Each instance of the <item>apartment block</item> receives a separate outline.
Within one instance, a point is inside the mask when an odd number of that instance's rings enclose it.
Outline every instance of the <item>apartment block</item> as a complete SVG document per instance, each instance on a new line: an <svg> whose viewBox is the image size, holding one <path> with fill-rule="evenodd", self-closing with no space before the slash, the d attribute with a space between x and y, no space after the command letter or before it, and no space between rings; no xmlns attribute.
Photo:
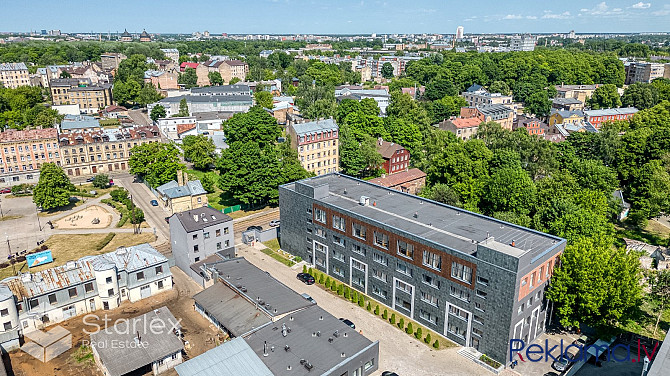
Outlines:
<svg viewBox="0 0 670 376"><path fill-rule="evenodd" d="M0 83L5 87L14 89L20 86L30 86L31 84L30 76L29 71L25 63L2 63L0 66Z"/></svg>
<svg viewBox="0 0 670 376"><path fill-rule="evenodd" d="M613 108L597 110L590 110L584 111L585 120L592 125L597 129L601 128L602 123L609 121L619 121L628 120L634 116L639 110L633 107L629 107L627 108Z"/></svg>
<svg viewBox="0 0 670 376"><path fill-rule="evenodd" d="M118 68L121 61L127 59L127 56L121 53L105 53L100 56L103 70L113 70Z"/></svg>
<svg viewBox="0 0 670 376"><path fill-rule="evenodd" d="M172 60L173 62L178 64L179 62L180 53L179 53L178 49L171 48L169 49L161 49L161 50L165 55L166 58Z"/></svg>
<svg viewBox="0 0 670 376"><path fill-rule="evenodd" d="M557 93L557 98L573 98L578 100L584 103L591 97L596 89L602 85L598 84L592 85L562 85L564 84L555 86Z"/></svg>
<svg viewBox="0 0 670 376"><path fill-rule="evenodd" d="M486 105L496 104L505 105L510 105L513 101L511 96L502 95L501 93L489 93L486 89L479 85L473 85L460 95L467 101L469 106Z"/></svg>
<svg viewBox="0 0 670 376"><path fill-rule="evenodd" d="M113 104L112 89L112 84L90 84L90 80L84 79L55 79L50 81L50 88L52 96L52 101L54 105L78 104L81 113L94 114L107 107Z"/></svg>
<svg viewBox="0 0 670 376"><path fill-rule="evenodd" d="M665 69L665 64L661 63L637 62L629 62L624 65L626 77L625 80L625 84L628 85L639 82L644 83L649 83L655 79L664 77Z"/></svg>
<svg viewBox="0 0 670 376"><path fill-rule="evenodd" d="M190 114L206 112L231 112L235 113L248 111L253 104L253 98L250 94L240 95L224 95L210 94L206 95L182 95L164 98L157 102L147 105L149 114L155 105L162 105L166 111L166 119L179 113L179 107L182 99L186 99Z"/></svg>
<svg viewBox="0 0 670 376"><path fill-rule="evenodd" d="M382 157L384 161L381 167L382 167L387 174L399 173L408 169L410 160L410 152L402 146L396 143L384 141L382 138L378 138L376 145L376 150Z"/></svg>
<svg viewBox="0 0 670 376"><path fill-rule="evenodd" d="M480 105L461 108L460 117L465 119L476 118L484 122L494 121L500 124L502 128L512 130L514 115L514 111L509 107L499 104L491 104L489 105Z"/></svg>
<svg viewBox="0 0 670 376"><path fill-rule="evenodd" d="M86 256L74 261L69 261L64 265L36 272L27 272L20 275L6 278L0 281L0 310L3 314L0 321L4 321L0 333L18 329L25 334L74 317L99 310L108 310L116 308L124 301L136 302L172 288L172 276L169 266L168 259L148 244L142 244L95 256Z"/></svg>
<svg viewBox="0 0 670 376"><path fill-rule="evenodd" d="M24 183L36 184L39 179L39 170L42 164L51 162L60 164L60 155L57 130L53 128L46 129L18 130L9 129L4 132L0 132L0 187L4 187Z"/></svg>
<svg viewBox="0 0 670 376"><path fill-rule="evenodd" d="M299 159L303 168L318 175L339 171L339 160L338 151L339 129L336 123L332 118L318 121L299 123L292 123L288 125L287 131L292 147L297 150Z"/></svg>
<svg viewBox="0 0 670 376"><path fill-rule="evenodd" d="M508 363L509 339L522 339L530 343L544 332L547 309L544 291L566 243L563 239L488 217L335 173L319 176L279 186L279 202L282 225L282 249L299 256L333 278L346 283L459 345L473 348L504 364Z"/></svg>

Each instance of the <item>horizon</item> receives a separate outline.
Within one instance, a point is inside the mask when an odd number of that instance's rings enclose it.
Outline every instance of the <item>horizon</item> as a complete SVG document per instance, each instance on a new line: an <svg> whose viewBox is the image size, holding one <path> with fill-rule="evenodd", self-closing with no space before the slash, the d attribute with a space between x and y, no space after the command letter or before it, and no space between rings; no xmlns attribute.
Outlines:
<svg viewBox="0 0 670 376"><path fill-rule="evenodd" d="M561 3L546 4L519 2L508 4L490 0L480 0L475 7L449 0L416 0L411 7L398 0L343 0L336 4L314 0L255 0L253 6L234 2L213 8L226 12L207 12L212 3L196 0L186 5L174 0L165 0L158 5L120 0L115 3L112 17L101 15L101 11L108 11L109 3L98 1L85 1L64 0L65 5L43 0L37 0L30 3L6 2L0 22L9 33L24 33L42 30L60 30L64 33L120 33L127 28L132 33L139 33L144 29L153 34L187 34L207 30L216 35L224 33L231 35L259 34L282 35L305 34L328 35L403 34L454 34L457 26L463 26L466 34L505 34L524 33L543 34L566 33L572 30L579 34L653 33L669 32L667 18L670 14L670 1L650 2L632 0L586 1L567 0ZM17 17L17 14L31 17Z"/></svg>

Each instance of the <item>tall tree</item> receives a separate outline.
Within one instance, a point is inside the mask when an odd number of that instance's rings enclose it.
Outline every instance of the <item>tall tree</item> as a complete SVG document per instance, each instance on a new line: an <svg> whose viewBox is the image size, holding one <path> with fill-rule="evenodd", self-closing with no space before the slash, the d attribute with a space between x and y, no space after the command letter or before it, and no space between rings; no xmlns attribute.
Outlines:
<svg viewBox="0 0 670 376"><path fill-rule="evenodd" d="M216 71L212 72L208 72L208 78L209 80L211 85L223 85L224 82L220 72Z"/></svg>
<svg viewBox="0 0 670 376"><path fill-rule="evenodd" d="M655 271L650 271L651 275L649 276L650 294L648 297L655 306L658 313L654 329L653 336L655 336L661 318L666 308L670 307L670 270Z"/></svg>
<svg viewBox="0 0 670 376"><path fill-rule="evenodd" d="M594 92L592 96L587 100L587 104L594 110L609 108L615 108L620 107L622 103L621 98L618 93L617 87L612 84L607 84L597 88Z"/></svg>
<svg viewBox="0 0 670 376"><path fill-rule="evenodd" d="M195 69L189 67L185 69L183 73L179 75L178 80L178 84L183 84L185 88L189 89L190 88L196 87L198 86L197 82L198 78Z"/></svg>
<svg viewBox="0 0 670 376"><path fill-rule="evenodd" d="M254 93L254 97L256 104L264 108L272 109L273 107L273 97L271 93L267 91L257 91Z"/></svg>
<svg viewBox="0 0 670 376"><path fill-rule="evenodd" d="M180 101L179 106L179 110L178 114L175 115L178 117L186 117L190 116L190 112L186 98L182 98Z"/></svg>
<svg viewBox="0 0 670 376"><path fill-rule="evenodd" d="M159 118L164 118L166 115L165 107L161 105L157 105L153 107L151 112L150 117L155 124Z"/></svg>
<svg viewBox="0 0 670 376"><path fill-rule="evenodd" d="M177 171L183 169L184 167L180 160L180 152L174 144L170 143L145 143L132 148L128 164L130 168L130 173L135 174L144 179L154 188L175 179L177 175Z"/></svg>
<svg viewBox="0 0 670 376"><path fill-rule="evenodd" d="M394 69L391 63L387 62L385 62L382 66L381 73L382 77L386 79L389 79L393 78L394 74Z"/></svg>
<svg viewBox="0 0 670 376"><path fill-rule="evenodd" d="M71 192L75 191L75 188L65 173L62 168L53 163L44 163L40 169L40 175L38 183L33 190L33 202L44 210L48 210L68 205Z"/></svg>
<svg viewBox="0 0 670 376"><path fill-rule="evenodd" d="M359 176L360 174L367 165L360 152L360 147L359 143L351 132L348 125L342 123L339 127L339 155L341 171L345 174L352 176Z"/></svg>
<svg viewBox="0 0 670 376"><path fill-rule="evenodd" d="M184 137L182 145L183 147L184 157L192 163L197 170L207 170L209 166L214 164L215 160L215 152L216 148L211 138L204 135L190 135Z"/></svg>
<svg viewBox="0 0 670 376"><path fill-rule="evenodd" d="M509 95L511 90L509 86L506 82L502 81L495 81L489 85L488 91L492 93L500 93L503 95Z"/></svg>
<svg viewBox="0 0 670 376"><path fill-rule="evenodd" d="M552 103L548 96L547 92L543 90L532 93L525 101L524 106L525 104L524 111L539 117L544 117L550 114L551 108Z"/></svg>
<svg viewBox="0 0 670 376"><path fill-rule="evenodd" d="M267 113L264 109L259 106L254 106L246 113L238 113L222 124L228 144L239 141L244 142L251 142L259 144L263 146L276 143L277 139L281 136L281 129L278 125L276 119Z"/></svg>
<svg viewBox="0 0 670 376"><path fill-rule="evenodd" d="M654 85L643 83L634 83L626 88L622 97L622 105L626 107L634 107L641 110L653 107L658 103L659 98L658 94L658 90Z"/></svg>

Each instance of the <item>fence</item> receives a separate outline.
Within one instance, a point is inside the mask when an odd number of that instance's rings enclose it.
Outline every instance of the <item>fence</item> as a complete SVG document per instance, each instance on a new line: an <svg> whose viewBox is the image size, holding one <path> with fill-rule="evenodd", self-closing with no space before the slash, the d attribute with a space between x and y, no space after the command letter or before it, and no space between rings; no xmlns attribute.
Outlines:
<svg viewBox="0 0 670 376"><path fill-rule="evenodd" d="M223 213L226 214L227 214L241 210L241 205L238 204L238 205L227 207L223 209Z"/></svg>

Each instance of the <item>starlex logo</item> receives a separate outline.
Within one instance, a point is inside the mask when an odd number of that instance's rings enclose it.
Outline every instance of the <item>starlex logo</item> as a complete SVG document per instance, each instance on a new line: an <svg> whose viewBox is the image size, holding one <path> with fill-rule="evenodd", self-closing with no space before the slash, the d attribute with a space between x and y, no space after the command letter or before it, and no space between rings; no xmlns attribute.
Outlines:
<svg viewBox="0 0 670 376"><path fill-rule="evenodd" d="M581 361L585 362L590 358L589 349L593 349L591 355L595 354L596 358L605 355L607 361L622 362L643 362L645 357L652 360L658 348L659 344L657 341L653 349L650 353L645 345L641 343L638 338L637 345L617 344L611 347L608 345L584 345L570 344L566 346L562 339L558 345L550 346L549 341L545 339L544 346L537 344L532 344L526 347L526 343L520 339L511 339L509 345L510 362L513 362L514 356L518 355L520 360L524 362L528 361L533 362L552 362L558 360L563 355L566 360L573 363ZM621 349L625 350L625 357L622 353L618 355L614 353L617 349ZM576 354L574 357L569 354Z"/></svg>

